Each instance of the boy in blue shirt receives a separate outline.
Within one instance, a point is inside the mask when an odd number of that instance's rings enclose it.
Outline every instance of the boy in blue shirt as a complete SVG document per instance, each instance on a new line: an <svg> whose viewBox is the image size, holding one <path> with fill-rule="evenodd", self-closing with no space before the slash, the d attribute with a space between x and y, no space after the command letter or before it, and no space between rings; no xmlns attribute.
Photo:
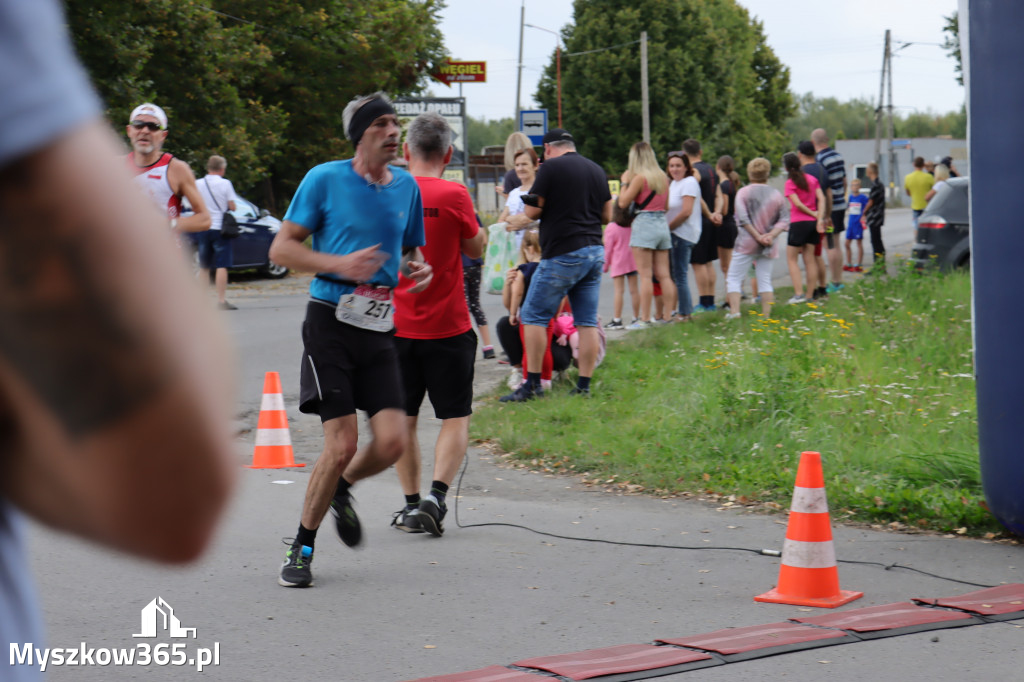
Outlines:
<svg viewBox="0 0 1024 682"><path fill-rule="evenodd" d="M859 179L852 179L850 186L847 232L845 245L848 265L844 266L844 271L851 272L863 272L862 264L863 256L863 225L862 221L864 208L868 201L868 197L861 195L861 183ZM855 240L858 248L858 259L854 263L852 256L851 240Z"/></svg>

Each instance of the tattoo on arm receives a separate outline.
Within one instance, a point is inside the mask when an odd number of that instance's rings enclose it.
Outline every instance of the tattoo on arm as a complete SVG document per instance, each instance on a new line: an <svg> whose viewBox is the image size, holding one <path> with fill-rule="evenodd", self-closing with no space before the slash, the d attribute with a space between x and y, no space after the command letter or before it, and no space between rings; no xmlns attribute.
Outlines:
<svg viewBox="0 0 1024 682"><path fill-rule="evenodd" d="M104 274L106 256L90 237L92 226L69 212L53 205L39 171L27 162L14 164L0 171L0 360L6 361L62 422L72 436L80 436L113 423L148 401L169 378L168 368L155 366L146 340L117 305L118 294Z"/></svg>

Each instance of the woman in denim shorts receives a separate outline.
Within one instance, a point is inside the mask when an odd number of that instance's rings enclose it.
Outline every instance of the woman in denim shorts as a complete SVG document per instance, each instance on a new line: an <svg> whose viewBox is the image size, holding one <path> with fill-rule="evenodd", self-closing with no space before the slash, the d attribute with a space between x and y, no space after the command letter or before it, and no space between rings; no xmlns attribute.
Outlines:
<svg viewBox="0 0 1024 682"><path fill-rule="evenodd" d="M676 308L677 291L671 276L669 255L672 244L666 213L668 190L668 178L659 165L649 143L640 141L634 144L630 150L628 160L628 169L622 178L623 186L617 201L620 208L626 209L634 200L638 205L648 202L633 220L630 242L637 268L640 290L640 320L626 328L640 329L650 326L654 322L671 322L671 317L651 321L651 306L653 295L653 283L652 276L658 280L663 292L665 314L670 316Z"/></svg>

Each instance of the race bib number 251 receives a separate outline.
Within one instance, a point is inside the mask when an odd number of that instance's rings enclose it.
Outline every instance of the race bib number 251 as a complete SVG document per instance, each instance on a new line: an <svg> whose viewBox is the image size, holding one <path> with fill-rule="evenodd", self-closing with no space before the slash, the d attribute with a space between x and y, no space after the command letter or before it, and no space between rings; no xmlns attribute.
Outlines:
<svg viewBox="0 0 1024 682"><path fill-rule="evenodd" d="M393 307L390 289L361 285L349 294L343 295L339 301L336 312L336 318L340 321L360 328L378 332L389 332L393 326Z"/></svg>

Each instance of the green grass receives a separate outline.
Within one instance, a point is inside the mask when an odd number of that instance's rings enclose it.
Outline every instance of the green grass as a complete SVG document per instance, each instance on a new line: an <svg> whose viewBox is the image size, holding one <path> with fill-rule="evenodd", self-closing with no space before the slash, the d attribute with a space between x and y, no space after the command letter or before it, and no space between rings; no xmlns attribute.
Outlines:
<svg viewBox="0 0 1024 682"><path fill-rule="evenodd" d="M961 273L919 275L907 269L891 277L865 278L824 304L777 305L770 320L747 308L742 319L725 322L721 314L700 315L695 323L634 332L609 346L606 362L596 371L593 399L573 399L557 388L551 397L523 404L502 405L492 398L473 416L473 437L491 441L524 465L579 474L587 480L659 495L692 494L773 509L788 508L801 450L821 451L832 519L978 535L999 533L1002 529L984 505L979 472L975 389L972 366L969 277Z"/></svg>

